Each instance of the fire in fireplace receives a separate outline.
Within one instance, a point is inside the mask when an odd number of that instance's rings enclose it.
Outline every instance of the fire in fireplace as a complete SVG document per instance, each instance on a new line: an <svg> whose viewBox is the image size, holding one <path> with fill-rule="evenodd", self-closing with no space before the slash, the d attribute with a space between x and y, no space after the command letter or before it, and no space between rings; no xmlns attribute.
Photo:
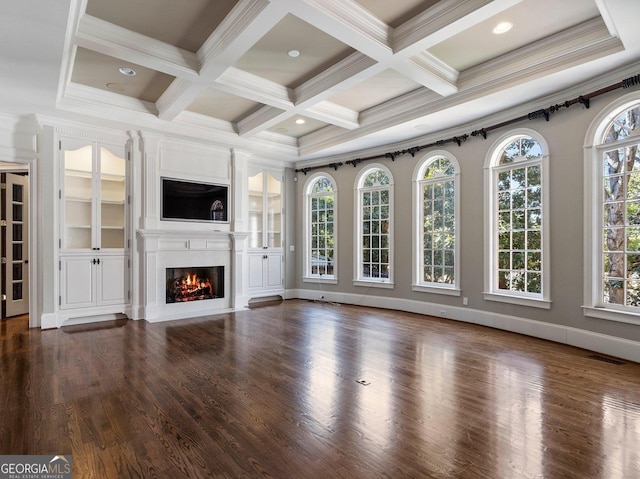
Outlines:
<svg viewBox="0 0 640 479"><path fill-rule="evenodd" d="M186 302L219 298L224 298L224 266L214 266L210 267L198 267L166 268L166 303Z"/></svg>

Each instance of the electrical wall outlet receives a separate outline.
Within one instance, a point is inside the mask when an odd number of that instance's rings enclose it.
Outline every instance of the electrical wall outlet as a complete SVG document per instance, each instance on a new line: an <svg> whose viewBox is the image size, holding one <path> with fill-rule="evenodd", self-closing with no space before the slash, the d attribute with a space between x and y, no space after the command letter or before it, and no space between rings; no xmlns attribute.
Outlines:
<svg viewBox="0 0 640 479"><path fill-rule="evenodd" d="M463 297L462 302L464 306L468 306L468 297Z"/></svg>

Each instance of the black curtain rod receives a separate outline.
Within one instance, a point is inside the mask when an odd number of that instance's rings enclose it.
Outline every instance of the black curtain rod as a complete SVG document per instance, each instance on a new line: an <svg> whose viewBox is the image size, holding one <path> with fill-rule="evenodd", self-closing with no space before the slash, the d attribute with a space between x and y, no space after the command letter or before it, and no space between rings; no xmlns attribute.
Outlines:
<svg viewBox="0 0 640 479"><path fill-rule="evenodd" d="M341 162L334 162L322 165L313 166L296 169L295 172L301 172L306 174L311 171L321 169L332 168L336 170L345 164L349 164L355 167L362 162L388 158L395 162L395 158L402 155L409 154L414 157L417 152L424 149L443 146L449 143L455 143L459 146L471 136L475 137L480 136L486 140L488 132L525 120L532 120L540 118L544 118L548 122L552 114L563 108L568 108L576 104L582 104L586 109L590 108L590 99L621 88L629 88L633 86L640 85L640 74L637 75L627 78L615 84L609 86L552 106L534 111L528 114L486 127L474 131L468 134L457 136L423 145L415 146L410 148L362 158L358 158Z"/></svg>

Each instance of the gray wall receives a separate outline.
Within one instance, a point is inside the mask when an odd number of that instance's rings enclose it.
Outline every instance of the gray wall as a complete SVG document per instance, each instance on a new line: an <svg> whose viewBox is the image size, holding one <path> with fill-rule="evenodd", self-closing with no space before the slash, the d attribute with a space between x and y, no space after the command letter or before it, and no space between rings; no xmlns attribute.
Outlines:
<svg viewBox="0 0 640 479"><path fill-rule="evenodd" d="M634 325L586 317L582 314L583 294L583 146L587 129L592 121L610 102L628 92L622 89L593 99L589 110L580 105L556 112L548 123L542 119L523 122L491 132L486 140L476 137L470 138L460 146L449 144L440 148L451 152L459 161L461 170L460 185L460 255L462 296L470 298L468 309L514 316L640 341L640 328ZM488 151L497 137L514 128L531 128L543 136L549 146L550 200L550 236L551 298L552 304L549 310L483 300L484 280L484 164ZM396 298L462 307L462 298L411 291L412 266L411 217L412 174L416 165L429 150L422 150L413 158L409 155L399 156L393 163L390 159L374 160L385 164L393 174L395 186L395 288L391 290L353 286L354 220L354 181L359 171L370 164L365 162L353 167L347 164L334 171L331 167L324 170L336 179L338 194L338 258L339 268L337 285L322 284L323 291ZM300 290L319 290L321 285L302 282L303 267L302 248L304 242L302 209L305 175L297 172L295 225L299 225L296 238L296 288ZM465 129L457 134L469 133ZM395 151L395 147L384 151Z"/></svg>

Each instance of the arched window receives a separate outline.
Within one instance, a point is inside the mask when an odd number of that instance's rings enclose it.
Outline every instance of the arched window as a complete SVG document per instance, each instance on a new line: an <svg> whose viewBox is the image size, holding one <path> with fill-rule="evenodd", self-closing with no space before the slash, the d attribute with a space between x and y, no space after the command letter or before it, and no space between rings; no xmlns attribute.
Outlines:
<svg viewBox="0 0 640 479"><path fill-rule="evenodd" d="M432 152L417 165L414 176L414 254L413 258L414 270L413 290L455 295L460 295L459 283L458 238L459 223L458 218L458 164L454 157L446 152Z"/></svg>
<svg viewBox="0 0 640 479"><path fill-rule="evenodd" d="M547 232L548 228L547 171L548 156L546 146L542 138L531 130L522 129L503 136L490 151L486 178L487 184L487 209L488 216L486 264L485 271L485 299L545 308L550 308Z"/></svg>
<svg viewBox="0 0 640 479"><path fill-rule="evenodd" d="M588 230L585 235L587 239L586 283L585 314L600 317L640 323L640 304L640 158L638 148L640 144L640 100L631 102L627 99L620 106L609 109L595 121L595 133L589 140L593 146L586 150L586 171L590 182L585 189L586 214Z"/></svg>
<svg viewBox="0 0 640 479"><path fill-rule="evenodd" d="M336 204L337 194L334 180L328 174L320 173L311 176L308 180L305 187L305 213L306 223L305 246L305 272L304 277L316 281L323 279L335 282L337 275L336 250Z"/></svg>
<svg viewBox="0 0 640 479"><path fill-rule="evenodd" d="M356 229L355 274L354 285L359 283L370 286L393 287L393 179L389 170L382 165L373 165L360 172L356 180Z"/></svg>

